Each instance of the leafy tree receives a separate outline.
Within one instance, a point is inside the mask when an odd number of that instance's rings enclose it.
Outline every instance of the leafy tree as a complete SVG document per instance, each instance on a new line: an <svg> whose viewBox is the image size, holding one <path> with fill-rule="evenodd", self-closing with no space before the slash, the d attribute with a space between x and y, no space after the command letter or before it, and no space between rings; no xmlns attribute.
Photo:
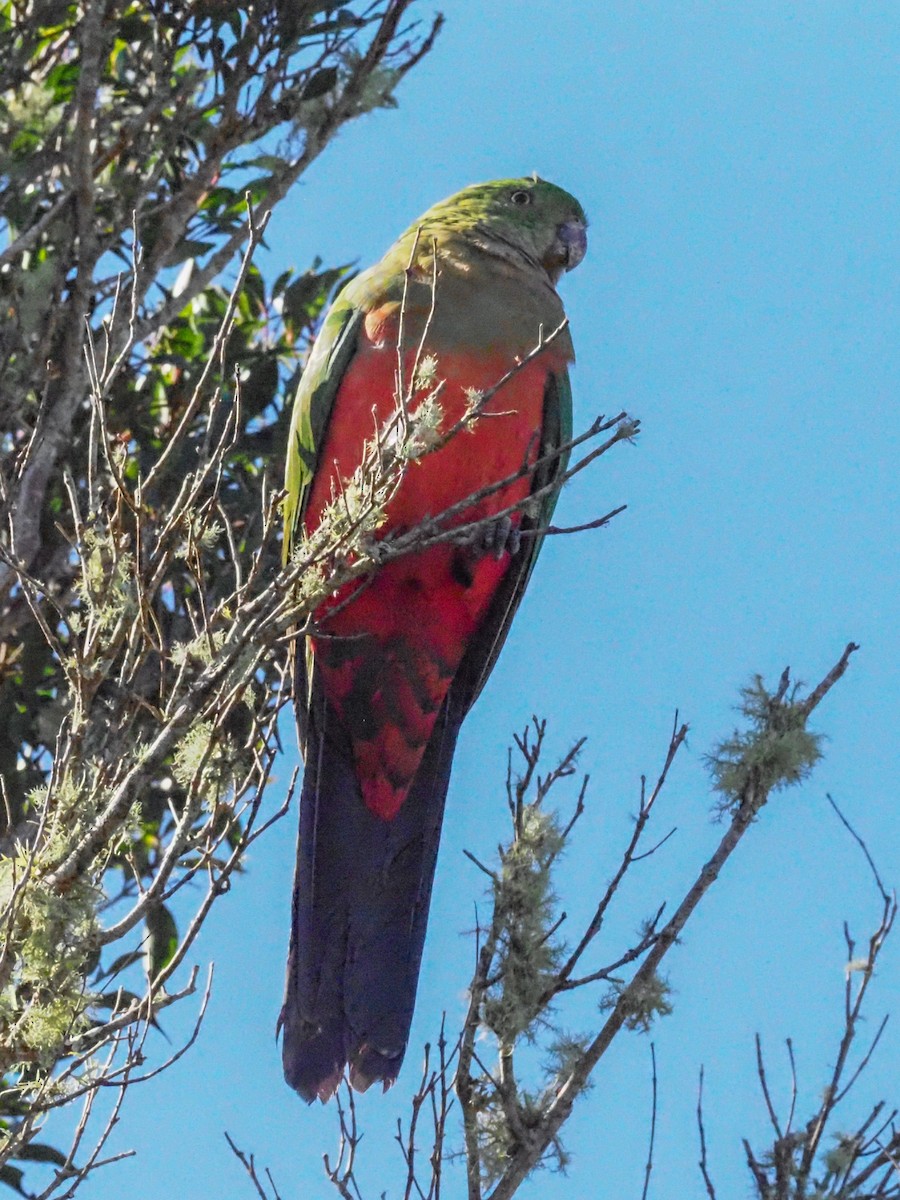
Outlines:
<svg viewBox="0 0 900 1200"><path fill-rule="evenodd" d="M49 1161L59 1169L44 1195L69 1194L99 1159L108 1124L89 1147L84 1140L98 1086L133 1082L155 1014L196 987L167 988L211 905L262 828L258 813L277 742L288 610L277 534L285 403L318 315L347 267L320 264L266 283L253 261L269 212L348 121L393 101L396 85L430 48L441 24L409 22L410 0L375 3L108 3L12 2L0 4L0 220L8 242L0 254L0 447L0 777L6 818L0 876L1 1179L22 1190L24 1161ZM66 1152L35 1142L44 1113L82 1098L85 1121ZM193 877L207 882L190 927L178 930L167 903Z"/></svg>

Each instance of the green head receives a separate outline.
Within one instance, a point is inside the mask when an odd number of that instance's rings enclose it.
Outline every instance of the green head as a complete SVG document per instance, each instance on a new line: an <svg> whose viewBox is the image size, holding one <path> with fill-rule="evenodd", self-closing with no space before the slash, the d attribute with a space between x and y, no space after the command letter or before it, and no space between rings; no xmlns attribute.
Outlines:
<svg viewBox="0 0 900 1200"><path fill-rule="evenodd" d="M536 176L526 178L499 180L470 186L432 207L408 233L455 232L485 243L487 248L500 250L504 257L516 257L544 267L554 284L563 272L578 265L585 253L587 219L581 205L571 194Z"/></svg>

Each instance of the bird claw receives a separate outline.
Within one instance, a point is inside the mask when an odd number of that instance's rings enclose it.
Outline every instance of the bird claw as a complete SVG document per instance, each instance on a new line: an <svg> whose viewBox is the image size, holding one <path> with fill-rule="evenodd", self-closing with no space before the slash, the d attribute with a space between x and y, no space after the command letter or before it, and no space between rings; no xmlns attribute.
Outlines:
<svg viewBox="0 0 900 1200"><path fill-rule="evenodd" d="M473 539L474 547L484 554L491 554L497 561L507 552L512 556L518 553L521 545L521 532L518 524L514 524L508 515L499 518L475 531L475 535Z"/></svg>

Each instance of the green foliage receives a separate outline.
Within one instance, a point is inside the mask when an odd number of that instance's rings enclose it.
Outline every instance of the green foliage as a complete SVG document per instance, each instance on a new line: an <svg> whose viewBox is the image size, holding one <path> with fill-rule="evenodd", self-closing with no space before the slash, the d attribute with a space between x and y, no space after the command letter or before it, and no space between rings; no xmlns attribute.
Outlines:
<svg viewBox="0 0 900 1200"><path fill-rule="evenodd" d="M482 1188L493 1188L518 1156L541 1144L533 1165L564 1172L570 1158L559 1136L553 1134L542 1144L547 1115L562 1088L572 1095L589 1085L573 1083L572 1075L592 1039L565 1031L554 1012L554 1000L563 983L561 969L568 952L558 929L564 917L559 913L554 879L575 819L564 826L558 812L546 804L548 794L560 780L573 774L581 742L577 743L545 777L536 774L546 727L538 720L515 741L524 761L524 774L514 779L511 766L506 785L513 830L511 840L500 847L500 864L492 874L492 915L473 984L473 1006L464 1032L457 1086L463 1113L471 1173L477 1170ZM485 1067L486 1043L496 1048L496 1066Z"/></svg>
<svg viewBox="0 0 900 1200"><path fill-rule="evenodd" d="M496 964L497 984L489 990L484 1002L483 1020L503 1044L511 1045L531 1026L541 1007L540 1001L561 959L562 947L552 936L557 900L553 885L552 868L564 845L558 816L553 810L545 812L536 804L527 804L523 807L517 836L502 856L500 870L494 882L494 902L499 934Z"/></svg>
<svg viewBox="0 0 900 1200"><path fill-rule="evenodd" d="M827 1174L834 1177L844 1175L857 1159L860 1151L860 1140L858 1136L845 1133L836 1133L832 1135L833 1146L822 1155L822 1164Z"/></svg>
<svg viewBox="0 0 900 1200"><path fill-rule="evenodd" d="M719 811L726 812L748 803L754 806L764 803L769 794L804 781L821 757L822 735L806 730L807 711L798 697L799 688L795 684L786 698L781 689L772 694L767 690L761 676L755 675L751 684L741 690L741 701L738 710L749 723L749 729L738 730L718 744L706 758L715 790L720 794Z"/></svg>
<svg viewBox="0 0 900 1200"><path fill-rule="evenodd" d="M14 918L8 921L3 950L3 987L0 996L0 1025L4 1026L3 1066L6 1071L20 1069L19 1064L46 1069L52 1066L62 1044L85 1027L92 996L84 987L84 973L95 950L100 893L98 887L83 879L62 893L38 881L27 887L18 886L28 869L26 854L0 860L0 907Z"/></svg>
<svg viewBox="0 0 900 1200"><path fill-rule="evenodd" d="M647 1034L656 1018L670 1015L673 1010L670 998L672 990L667 980L655 972L647 978L627 985L618 980L613 980L610 989L600 1002L600 1011L609 1012L621 1005L625 1027Z"/></svg>
<svg viewBox="0 0 900 1200"><path fill-rule="evenodd" d="M45 494L29 497L31 513L45 513L36 528L18 532L17 553L56 592L65 592L77 575L58 517L70 508L63 477L68 470L86 517L85 539L95 538L84 472L90 428L83 349L83 312L91 312L97 356L123 356L105 403L109 439L120 449L125 480L147 473L185 419L188 432L143 499L161 514L191 465L197 445L222 431L206 429L204 405L191 412L191 398L202 377L221 390L220 423L240 404L241 435L224 463L223 516L246 555L259 549L259 494L265 472L276 483L287 428L282 397L290 395L310 333L346 266L324 267L318 258L302 275L285 270L272 285L251 265L238 296L227 344L215 345L231 290L215 280L247 239L248 208L275 204L341 125L381 101L419 53L407 36L391 44L405 4L387 17L366 5L352 5L180 4L20 4L0 3L0 228L11 244L0 256L0 447L7 471L22 471L40 410L57 443L35 469ZM15 823L28 792L43 779L59 726L60 666L19 595L5 619L0 662L0 765ZM100 624L113 624L129 599L128 577L134 542L114 555L98 545L89 587L108 603ZM185 640L197 566L214 573L223 551L204 546L203 562L187 565L157 614L166 643ZM367 58L367 34L382 38L380 57ZM275 565L279 549L263 548ZM103 578L112 560L116 578Z"/></svg>
<svg viewBox="0 0 900 1200"><path fill-rule="evenodd" d="M103 1080L95 1053L102 1045L140 1056L127 1021L142 1025L171 998L164 986L207 908L180 934L166 900L195 871L214 889L240 861L275 749L284 662L260 634L232 645L238 594L250 604L281 569L273 499L282 479L290 397L323 308L350 268L320 262L267 279L242 251L259 245L266 216L348 120L392 102L391 89L428 49L438 26L419 38L406 0L378 4L123 0L0 0L0 491L0 773L4 822L0 874L0 1181L23 1190L22 1161L60 1162L34 1142L34 1117L60 1087L87 1094ZM73 1159L56 1183L69 1196L82 1178Z"/></svg>
<svg viewBox="0 0 900 1200"><path fill-rule="evenodd" d="M584 1053L592 1039L590 1035L577 1035L560 1030L550 1041L546 1053L545 1070L548 1076L560 1084L569 1077L573 1069ZM593 1085L589 1082L584 1086L588 1089Z"/></svg>
<svg viewBox="0 0 900 1200"><path fill-rule="evenodd" d="M510 1120L510 1108L495 1100L483 1104L478 1113L477 1124L481 1178L485 1187L490 1188L501 1179L515 1153L530 1136L538 1131L545 1119L548 1096L544 1090L536 1094L523 1089L516 1096L514 1118ZM553 1138L539 1166L565 1174L571 1158L560 1138Z"/></svg>
<svg viewBox="0 0 900 1200"><path fill-rule="evenodd" d="M400 456L413 461L421 457L432 447L438 444L441 438L441 425L445 414L436 394L432 393L423 398L410 413L410 433L405 443L400 449Z"/></svg>
<svg viewBox="0 0 900 1200"><path fill-rule="evenodd" d="M143 541L152 541L200 446L221 434L224 422L236 418L241 431L223 462L218 518L198 512L197 554L153 601L164 653L194 640L190 609L202 577L213 605L227 590L223 522L243 555L263 553L275 569L280 549L260 544L260 496L265 477L277 487L287 423L283 399L292 392L308 340L332 291L349 268L323 266L319 258L301 275L286 270L270 285L252 264L236 297L216 277L248 238L248 205L275 204L342 123L364 111L392 85L373 60L362 67L366 34L378 28L382 15L364 6L259 4L137 5L18 4L0 3L0 227L11 245L0 257L0 444L7 471L23 472L39 409L57 441L47 465L44 499L31 497L32 511L44 511L31 546L22 532L15 548L53 594L73 593L66 616L71 633L82 633L88 620L104 635L136 612L134 562L137 528L113 546L94 522L85 468L91 429L82 343L82 312L91 310L95 356L120 361L105 399L106 430L126 482L145 478L185 421L186 433L144 493ZM65 711L61 704L64 664L35 627L28 606L5 586L9 600L0 655L0 765L15 826L24 817L26 796L45 780ZM143 800L143 819L164 826L183 789L175 773L160 777ZM87 570L79 571L62 514L68 512L67 474L85 521L78 550ZM402 74L415 59L408 41L393 49L391 19L381 65ZM220 393L217 428L209 428L197 388ZM227 342L217 341L231 303L234 308ZM90 126L82 123L77 104L83 101ZM71 635L60 629L63 654ZM142 700L155 701L145 682Z"/></svg>

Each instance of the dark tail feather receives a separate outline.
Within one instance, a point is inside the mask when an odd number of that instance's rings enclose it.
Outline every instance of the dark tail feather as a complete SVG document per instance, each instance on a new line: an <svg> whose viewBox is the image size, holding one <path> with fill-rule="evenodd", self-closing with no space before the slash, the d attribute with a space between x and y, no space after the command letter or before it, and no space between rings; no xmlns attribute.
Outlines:
<svg viewBox="0 0 900 1200"><path fill-rule="evenodd" d="M300 805L300 825L285 998L279 1022L283 1035L283 1064L286 1081L307 1101L328 1099L338 1086L345 1064L349 1064L351 1082L360 1091L379 1079L387 1088L396 1078L403 1059L413 1012L444 806L453 753L462 717L449 695L440 713L417 775L397 817L388 823L374 815L363 805L346 734L318 688L308 716L306 767Z"/></svg>

